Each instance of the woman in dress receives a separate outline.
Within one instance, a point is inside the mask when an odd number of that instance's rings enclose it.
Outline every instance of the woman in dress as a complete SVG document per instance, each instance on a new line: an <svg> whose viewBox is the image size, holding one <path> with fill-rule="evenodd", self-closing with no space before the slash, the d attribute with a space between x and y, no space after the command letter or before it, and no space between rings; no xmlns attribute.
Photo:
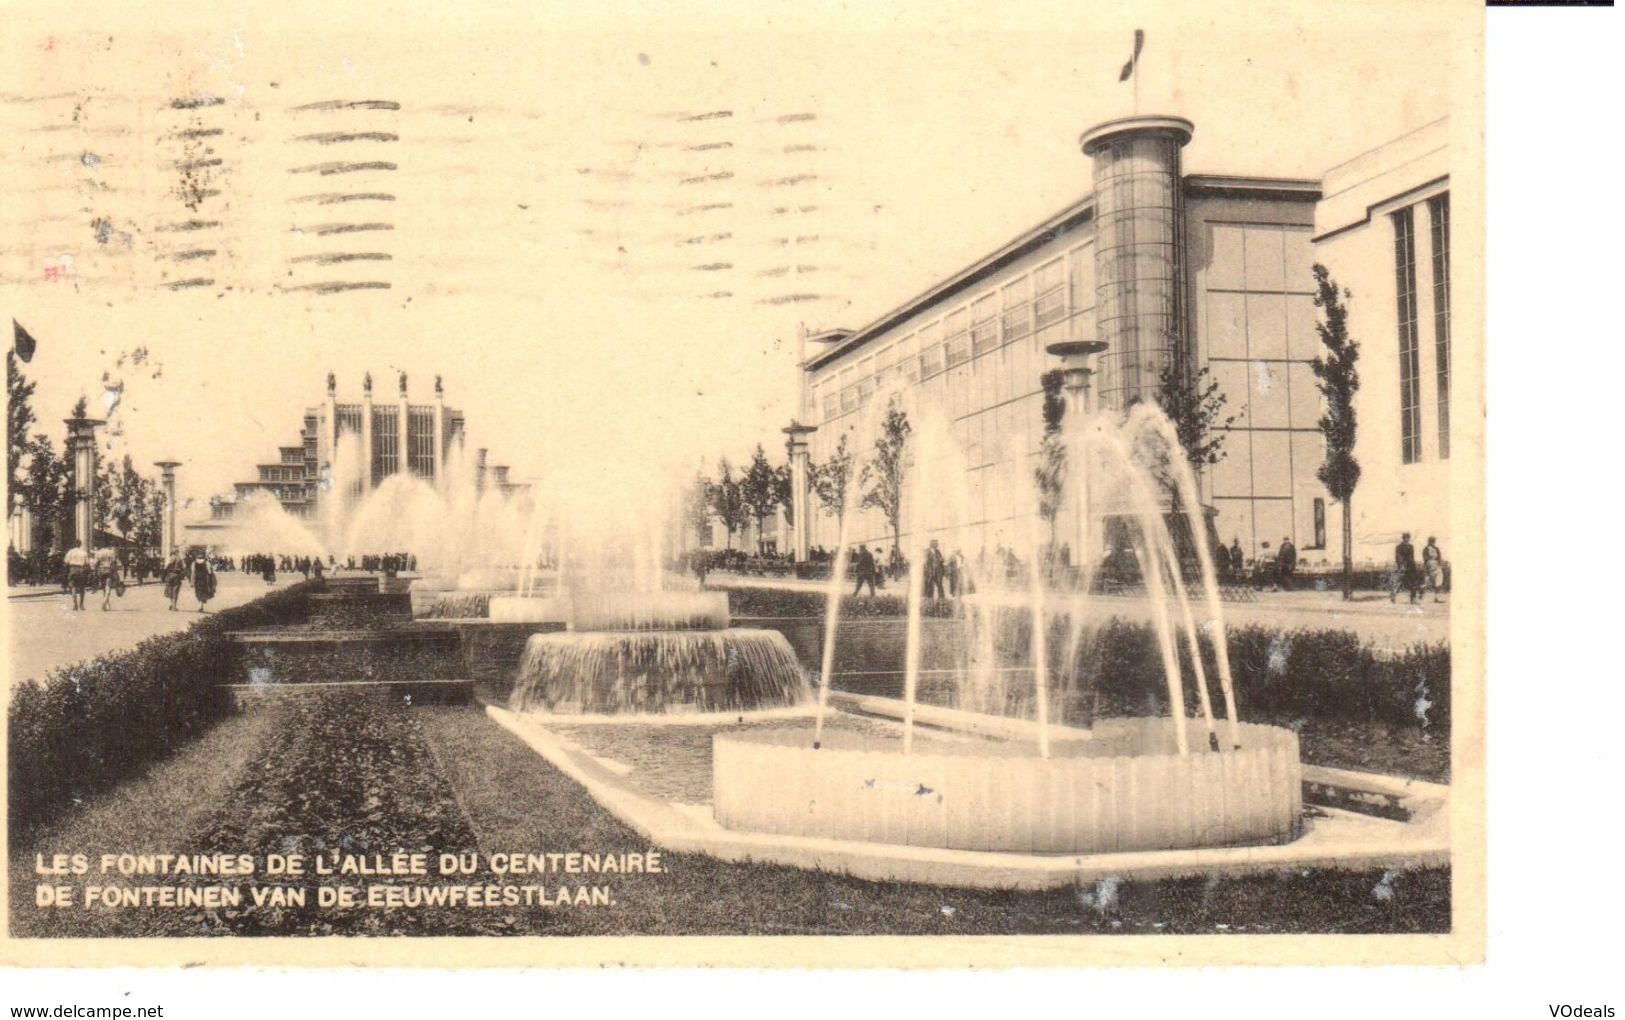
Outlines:
<svg viewBox="0 0 1625 1020"><path fill-rule="evenodd" d="M170 611L178 611L178 600L186 578L186 569L181 560L178 552L172 552L166 564L163 574L165 594L169 601L168 607Z"/></svg>
<svg viewBox="0 0 1625 1020"><path fill-rule="evenodd" d="M215 574L209 565L206 557L200 556L193 561L190 572L193 590L199 604L198 611L206 614L206 603L215 595L216 581Z"/></svg>

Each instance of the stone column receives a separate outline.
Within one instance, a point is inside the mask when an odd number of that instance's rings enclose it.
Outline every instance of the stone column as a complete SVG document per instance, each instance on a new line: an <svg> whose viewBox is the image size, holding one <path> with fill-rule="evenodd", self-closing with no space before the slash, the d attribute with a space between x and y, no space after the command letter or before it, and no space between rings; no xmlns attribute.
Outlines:
<svg viewBox="0 0 1625 1020"><path fill-rule="evenodd" d="M399 400L396 469L397 473L410 473L409 410L408 385L407 375L404 371L399 374Z"/></svg>
<svg viewBox="0 0 1625 1020"><path fill-rule="evenodd" d="M1063 368L1063 387L1067 395L1066 418L1074 422L1082 421L1093 415L1095 409L1092 383L1094 358L1108 348L1107 342L1097 340L1071 340L1050 344L1046 349L1049 354L1061 359ZM1098 538L1092 536L1094 512L1089 482L1088 465L1075 465L1068 474L1073 479L1077 502L1077 563L1097 561L1101 551ZM1069 455L1077 455L1069 450Z"/></svg>
<svg viewBox="0 0 1625 1020"><path fill-rule="evenodd" d="M94 482L98 459L95 429L106 424L104 420L93 419L86 417L77 417L63 420L68 427L67 443L72 469L73 507L73 535L88 551L94 547L95 493Z"/></svg>
<svg viewBox="0 0 1625 1020"><path fill-rule="evenodd" d="M476 452L476 497L482 496L486 488L487 474L487 464L488 448L479 448Z"/></svg>
<svg viewBox="0 0 1625 1020"><path fill-rule="evenodd" d="M436 375L434 385L433 450L433 484L443 491L448 487L445 477L445 455L446 449L444 397L441 377Z"/></svg>
<svg viewBox="0 0 1625 1020"><path fill-rule="evenodd" d="M176 477L175 470L181 463L171 460L156 462L162 473L161 477L165 498L165 512L162 541L163 547L162 554L165 560L177 551L177 532Z"/></svg>
<svg viewBox="0 0 1625 1020"><path fill-rule="evenodd" d="M361 492L363 496L370 490L376 480L372 478L373 448L373 419L372 378L369 371L364 375L361 420L361 462L359 476L362 481Z"/></svg>
<svg viewBox="0 0 1625 1020"><path fill-rule="evenodd" d="M783 430L787 437L786 445L791 475L791 492L794 523L794 558L796 562L804 562L808 557L810 535L811 513L809 494L809 443L806 437L816 431L816 426L804 426L795 420Z"/></svg>

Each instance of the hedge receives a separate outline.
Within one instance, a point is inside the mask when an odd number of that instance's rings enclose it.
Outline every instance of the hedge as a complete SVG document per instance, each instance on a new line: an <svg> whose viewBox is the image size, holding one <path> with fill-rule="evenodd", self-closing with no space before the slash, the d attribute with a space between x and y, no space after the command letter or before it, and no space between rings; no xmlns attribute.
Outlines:
<svg viewBox="0 0 1625 1020"><path fill-rule="evenodd" d="M743 586L739 587L708 586L728 593L730 615L736 617L822 617L828 604L827 595L822 592ZM906 600L903 594L884 594L872 596L855 596L843 591L840 611L842 619L862 619L906 616ZM958 614L958 603L951 599L922 600L922 615L931 618L952 618Z"/></svg>
<svg viewBox="0 0 1625 1020"><path fill-rule="evenodd" d="M62 668L14 687L8 714L9 816L14 837L21 828L44 822L66 807L125 778L146 764L164 758L230 713L230 703L218 685L227 679L237 651L228 632L299 622L306 615L305 596L314 588L313 582L303 582L248 603L204 617L184 631L154 636L134 646Z"/></svg>
<svg viewBox="0 0 1625 1020"><path fill-rule="evenodd" d="M1371 643L1348 630L1297 629L1286 631L1253 625L1226 629L1239 716L1372 721L1426 729L1444 738L1450 727L1451 658L1448 643L1416 644L1397 655L1379 655ZM1149 696L1166 712L1168 697L1155 631L1149 624L1113 618L1078 647L1079 675L1098 678L1098 692L1114 700L1141 703ZM749 588L728 589L731 612L737 616L822 617L826 599L819 593ZM1031 615L1010 609L999 626L998 647L1002 661L1017 661L1029 644ZM903 600L895 595L859 600L843 594L842 618L903 617ZM1201 634L1198 643L1214 704L1220 699L1215 651L1207 634ZM1053 616L1047 646L1058 662L1067 646L1068 618ZM1181 635L1178 646L1187 706L1194 710L1197 696L1188 651ZM929 616L953 617L958 603L943 600L926 604Z"/></svg>

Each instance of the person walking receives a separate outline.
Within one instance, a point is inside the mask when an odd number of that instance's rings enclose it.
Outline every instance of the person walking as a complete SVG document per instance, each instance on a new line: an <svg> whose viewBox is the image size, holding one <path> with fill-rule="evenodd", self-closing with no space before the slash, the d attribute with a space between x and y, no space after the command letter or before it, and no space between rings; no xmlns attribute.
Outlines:
<svg viewBox="0 0 1625 1020"><path fill-rule="evenodd" d="M85 608L86 591L90 582L91 570L91 558L81 542L76 541L63 558L67 574L67 581L72 600L72 609L77 611Z"/></svg>
<svg viewBox="0 0 1625 1020"><path fill-rule="evenodd" d="M966 581L965 575L966 563L962 551L956 549L947 562L946 571L950 597L956 598L960 597L962 584Z"/></svg>
<svg viewBox="0 0 1625 1020"><path fill-rule="evenodd" d="M1414 549L1409 532L1404 532L1394 551L1394 572L1391 579L1390 590L1390 602L1395 601L1398 592L1402 587L1409 592L1411 605L1420 601L1420 586L1418 582L1418 572Z"/></svg>
<svg viewBox="0 0 1625 1020"><path fill-rule="evenodd" d="M945 597L945 585L946 565L936 539L931 539L929 544L924 565L924 597L940 599Z"/></svg>
<svg viewBox="0 0 1625 1020"><path fill-rule="evenodd" d="M119 576L119 565L114 551L109 547L104 546L96 550L93 560L95 580L103 596L101 608L103 612L110 611L112 595L120 585Z"/></svg>
<svg viewBox="0 0 1625 1020"><path fill-rule="evenodd" d="M216 577L205 556L198 556L193 560L190 570L190 576L194 594L199 604L198 609L199 613L206 613L206 603L214 597L216 590Z"/></svg>
<svg viewBox="0 0 1625 1020"><path fill-rule="evenodd" d="M173 611L178 611L178 600L186 578L186 571L178 552L174 551L170 555L163 572L164 592L169 601L168 610Z"/></svg>
<svg viewBox="0 0 1625 1020"><path fill-rule="evenodd" d="M1279 579L1279 585L1282 591L1288 591L1292 589L1297 563L1297 551L1289 536L1284 536L1277 556Z"/></svg>
<svg viewBox="0 0 1625 1020"><path fill-rule="evenodd" d="M875 596L877 567L876 559L866 546L859 546L856 558L856 584L853 595L857 597L866 582L869 587L869 593L871 598Z"/></svg>
<svg viewBox="0 0 1625 1020"><path fill-rule="evenodd" d="M1233 538L1233 540L1229 555L1230 568L1233 575L1239 578L1244 570L1245 563L1243 550L1238 536Z"/></svg>
<svg viewBox="0 0 1625 1020"><path fill-rule="evenodd" d="M1433 593L1435 603L1443 602L1442 594L1444 590L1445 580L1442 550L1438 547L1436 537L1430 535L1422 554L1422 560L1425 573L1427 586Z"/></svg>

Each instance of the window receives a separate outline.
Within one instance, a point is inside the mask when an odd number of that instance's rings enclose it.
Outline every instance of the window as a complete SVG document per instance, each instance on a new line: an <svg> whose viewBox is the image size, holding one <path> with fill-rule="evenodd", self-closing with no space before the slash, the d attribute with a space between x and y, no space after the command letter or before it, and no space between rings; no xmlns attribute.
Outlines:
<svg viewBox="0 0 1625 1020"><path fill-rule="evenodd" d="M855 410L859 404L857 388L855 384L855 370L851 366L841 370L839 378L841 383L840 404L842 413Z"/></svg>
<svg viewBox="0 0 1625 1020"><path fill-rule="evenodd" d="M1071 309L1074 313L1091 308L1096 304L1094 251L1092 243L1075 248L1070 254L1070 278L1069 282Z"/></svg>
<svg viewBox="0 0 1625 1020"><path fill-rule="evenodd" d="M875 363L874 384L877 391L885 391L893 382L896 347L889 345L875 354Z"/></svg>
<svg viewBox="0 0 1625 1020"><path fill-rule="evenodd" d="M1313 511L1313 532L1314 540L1312 548L1324 549L1327 543L1326 528L1326 506L1324 498L1314 498L1312 507Z"/></svg>
<svg viewBox="0 0 1625 1020"><path fill-rule="evenodd" d="M998 340L997 305L996 294L989 293L975 301L971 306L970 335L973 355L980 355L997 346Z"/></svg>
<svg viewBox="0 0 1625 1020"><path fill-rule="evenodd" d="M822 397L822 405L823 417L826 422L835 419L840 413L840 397L833 389Z"/></svg>
<svg viewBox="0 0 1625 1020"><path fill-rule="evenodd" d="M917 383L920 378L920 365L917 354L916 336L911 334L898 344L898 368L909 384Z"/></svg>
<svg viewBox="0 0 1625 1020"><path fill-rule="evenodd" d="M1001 324L1004 343L1026 336L1031 331L1032 325L1030 298L1031 282L1027 276L1004 287L1002 291L1002 308Z"/></svg>
<svg viewBox="0 0 1625 1020"><path fill-rule="evenodd" d="M434 427L434 413L431 407L414 407L409 409L408 422L408 468L414 476L431 481L435 480Z"/></svg>
<svg viewBox="0 0 1625 1020"><path fill-rule="evenodd" d="M929 379L941 373L944 369L944 346L940 343L935 343L922 351L918 359L920 367L920 376L922 380Z"/></svg>
<svg viewBox="0 0 1625 1020"><path fill-rule="evenodd" d="M372 477L375 486L399 470L398 439L400 414L397 408L374 408L373 413L373 424Z"/></svg>
<svg viewBox="0 0 1625 1020"><path fill-rule="evenodd" d="M874 357L870 356L860 361L857 371L857 389L859 406L866 405L873 394L875 389L875 380L873 375Z"/></svg>
<svg viewBox="0 0 1625 1020"><path fill-rule="evenodd" d="M1392 214L1395 231L1395 257L1400 383L1400 408L1403 463L1409 464L1421 461L1421 423L1419 391L1419 352L1413 209L1408 207Z"/></svg>
<svg viewBox="0 0 1625 1020"><path fill-rule="evenodd" d="M1042 328L1064 318L1066 314L1065 263L1064 258L1056 258L1038 269L1034 275L1033 321L1036 328Z"/></svg>
<svg viewBox="0 0 1625 1020"><path fill-rule="evenodd" d="M944 366L942 346L940 342L942 334L942 324L939 320L924 327L918 333L919 354L918 359L920 380L928 379L942 371Z"/></svg>
<svg viewBox="0 0 1625 1020"><path fill-rule="evenodd" d="M1433 268L1433 288L1438 418L1438 446L1440 459L1448 458L1450 453L1450 371L1451 365L1449 251L1449 194L1445 193L1428 200L1431 229Z"/></svg>
<svg viewBox="0 0 1625 1020"><path fill-rule="evenodd" d="M947 367L953 367L967 360L969 356L968 345L967 310L962 308L948 315L944 322L944 356Z"/></svg>

